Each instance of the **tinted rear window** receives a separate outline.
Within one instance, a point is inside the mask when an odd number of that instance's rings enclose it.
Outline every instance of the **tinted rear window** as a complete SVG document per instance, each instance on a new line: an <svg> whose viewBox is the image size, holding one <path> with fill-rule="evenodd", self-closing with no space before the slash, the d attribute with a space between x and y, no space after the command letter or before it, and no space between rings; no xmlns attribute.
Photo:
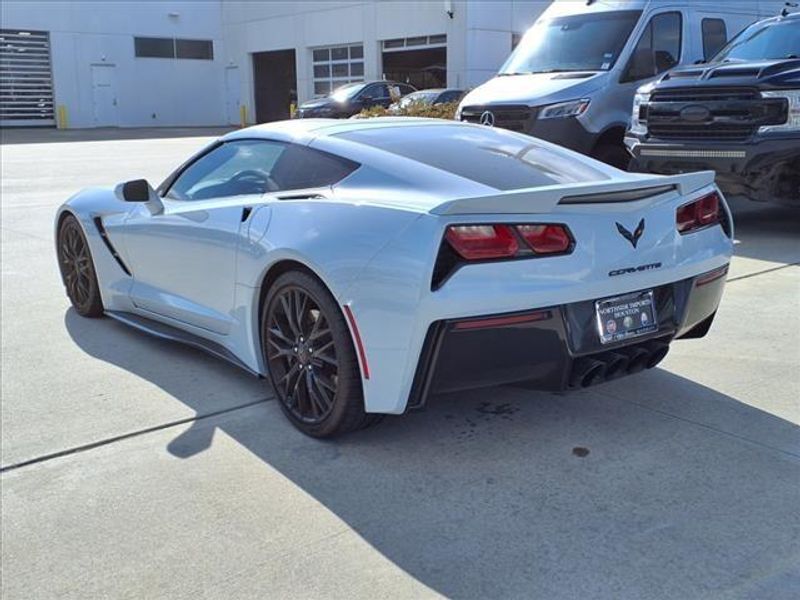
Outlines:
<svg viewBox="0 0 800 600"><path fill-rule="evenodd" d="M399 155L500 190L510 190L559 184L604 180L608 178L603 172L585 164L568 153L546 147L534 138L518 135L502 130L479 126L458 126L444 125L375 128L339 134L341 137Z"/></svg>

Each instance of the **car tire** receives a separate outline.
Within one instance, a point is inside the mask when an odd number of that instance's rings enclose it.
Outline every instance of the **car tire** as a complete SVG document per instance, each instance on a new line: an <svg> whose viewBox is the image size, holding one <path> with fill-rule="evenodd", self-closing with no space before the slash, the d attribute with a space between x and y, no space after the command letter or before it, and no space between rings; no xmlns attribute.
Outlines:
<svg viewBox="0 0 800 600"><path fill-rule="evenodd" d="M618 169L625 171L628 167L631 160L631 157L625 147L615 144L603 144L596 148L592 155L595 158Z"/></svg>
<svg viewBox="0 0 800 600"><path fill-rule="evenodd" d="M268 290L262 310L261 321L262 352L272 386L284 413L292 424L305 434L317 438L333 437L374 424L383 416L365 413L360 369L350 332L340 307L331 294L319 280L304 271L289 271L279 276Z"/></svg>
<svg viewBox="0 0 800 600"><path fill-rule="evenodd" d="M87 240L79 221L72 215L68 215L61 221L57 236L57 252L60 271L67 295L73 307L79 315L89 318L96 318L102 316L104 311L93 261Z"/></svg>

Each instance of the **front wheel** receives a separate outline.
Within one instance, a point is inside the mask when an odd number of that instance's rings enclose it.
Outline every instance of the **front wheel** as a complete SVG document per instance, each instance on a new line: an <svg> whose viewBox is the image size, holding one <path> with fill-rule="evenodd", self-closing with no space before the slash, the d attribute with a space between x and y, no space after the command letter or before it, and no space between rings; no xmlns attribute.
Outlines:
<svg viewBox="0 0 800 600"><path fill-rule="evenodd" d="M93 318L100 317L104 312L95 270L87 241L79 222L73 215L68 215L62 221L57 233L57 251L60 270L63 282L69 299L72 305L81 316Z"/></svg>
<svg viewBox="0 0 800 600"><path fill-rule="evenodd" d="M291 271L279 276L268 292L262 313L261 328L262 350L272 384L284 413L299 430L308 435L319 438L336 436L369 425L377 420L377 416L365 413L359 366L350 333L340 308L330 293L317 279L302 271Z"/></svg>

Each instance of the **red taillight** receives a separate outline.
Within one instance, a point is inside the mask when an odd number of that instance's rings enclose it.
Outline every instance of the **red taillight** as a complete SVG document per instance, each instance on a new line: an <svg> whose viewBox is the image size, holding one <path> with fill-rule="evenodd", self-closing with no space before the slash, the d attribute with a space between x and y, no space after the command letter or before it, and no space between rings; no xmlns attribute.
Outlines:
<svg viewBox="0 0 800 600"><path fill-rule="evenodd" d="M481 260L514 257L519 248L518 241L508 225L461 225L447 227L446 238L456 252L463 258L467 260Z"/></svg>
<svg viewBox="0 0 800 600"><path fill-rule="evenodd" d="M538 254L549 254L566 252L570 248L572 241L565 227L561 225L518 225L517 230L530 247Z"/></svg>
<svg viewBox="0 0 800 600"><path fill-rule="evenodd" d="M720 198L716 191L709 194L697 200L679 207L676 213L676 224L677 228L680 233L686 233L716 223L720 221Z"/></svg>

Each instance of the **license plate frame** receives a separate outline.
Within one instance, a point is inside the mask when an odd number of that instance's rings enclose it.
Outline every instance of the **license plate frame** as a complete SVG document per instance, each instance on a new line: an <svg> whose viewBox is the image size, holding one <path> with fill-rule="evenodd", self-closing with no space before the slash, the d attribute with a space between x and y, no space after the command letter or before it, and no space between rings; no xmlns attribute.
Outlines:
<svg viewBox="0 0 800 600"><path fill-rule="evenodd" d="M658 320L653 290L646 290L599 300L595 301L595 312L596 322L600 343L604 345L640 337L658 331Z"/></svg>

